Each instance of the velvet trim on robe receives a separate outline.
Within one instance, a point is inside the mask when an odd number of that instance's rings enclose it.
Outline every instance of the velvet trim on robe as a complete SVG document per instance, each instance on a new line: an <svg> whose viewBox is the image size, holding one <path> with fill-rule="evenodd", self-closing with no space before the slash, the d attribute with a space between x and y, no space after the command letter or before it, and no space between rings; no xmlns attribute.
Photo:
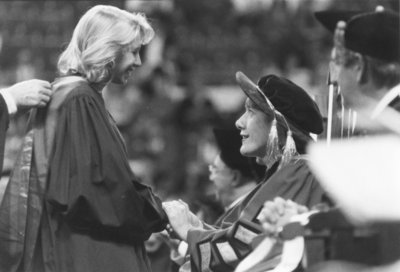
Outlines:
<svg viewBox="0 0 400 272"><path fill-rule="evenodd" d="M237 205L226 213L215 229L199 230L189 230L188 235L189 253L191 257L192 272L207 271L233 271L239 262L250 253L255 246L252 242L256 237L260 237L260 226L256 218L264 202L279 196L285 199L290 199L299 204L311 207L321 202L324 193L318 182L312 174L304 159L295 159L290 163L277 171L265 181L261 183L252 191ZM280 257L281 249L279 244L278 246L265 262L272 261L271 266L276 265L276 257ZM249 217L253 220L248 222Z"/></svg>

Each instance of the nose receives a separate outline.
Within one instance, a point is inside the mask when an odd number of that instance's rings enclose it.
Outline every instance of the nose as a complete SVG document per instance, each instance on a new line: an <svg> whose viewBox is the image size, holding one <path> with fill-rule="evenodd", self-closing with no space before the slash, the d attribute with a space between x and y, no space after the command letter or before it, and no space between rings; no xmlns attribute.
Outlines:
<svg viewBox="0 0 400 272"><path fill-rule="evenodd" d="M209 179L210 181L214 181L215 179L215 167L214 169L213 165L209 165Z"/></svg>
<svg viewBox="0 0 400 272"><path fill-rule="evenodd" d="M134 65L136 66L140 66L142 65L141 58L139 53L135 53L137 54L134 54Z"/></svg>
<svg viewBox="0 0 400 272"><path fill-rule="evenodd" d="M244 114L240 116L238 120L236 120L235 125L237 129L242 130L244 128L243 121Z"/></svg>

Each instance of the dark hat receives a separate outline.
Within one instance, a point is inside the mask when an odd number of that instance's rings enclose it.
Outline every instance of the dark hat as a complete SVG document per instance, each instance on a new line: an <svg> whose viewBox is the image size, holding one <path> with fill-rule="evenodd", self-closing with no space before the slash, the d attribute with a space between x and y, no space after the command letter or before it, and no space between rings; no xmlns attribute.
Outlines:
<svg viewBox="0 0 400 272"><path fill-rule="evenodd" d="M353 17L348 22L345 31L344 40L345 38L345 47L355 52L375 58L390 62L400 62L400 18L398 13L387 10L380 10L375 12L365 13Z"/></svg>
<svg viewBox="0 0 400 272"><path fill-rule="evenodd" d="M333 33L335 30L338 22L341 21L347 22L349 20L353 17L364 12L359 11L355 11L333 10L327 10L325 11L319 11L314 13L315 18L326 28Z"/></svg>
<svg viewBox="0 0 400 272"><path fill-rule="evenodd" d="M300 87L289 80L275 75L268 75L261 78L258 82L258 88L268 99L272 104L274 108L282 114L289 123L305 133L321 134L323 130L323 120L321 114L317 105L311 97ZM241 72L237 72L236 77L238 83L247 96L262 110L267 114L270 114L270 109L264 97L253 83Z"/></svg>
<svg viewBox="0 0 400 272"><path fill-rule="evenodd" d="M230 168L235 170L239 170L244 176L257 178L257 176L259 177L260 173L265 173L265 167L255 164L254 160L250 158L242 156L240 152L240 148L242 144L242 139L240 133L238 129L230 128L214 128L213 131L218 147L220 150L220 156L223 162Z"/></svg>

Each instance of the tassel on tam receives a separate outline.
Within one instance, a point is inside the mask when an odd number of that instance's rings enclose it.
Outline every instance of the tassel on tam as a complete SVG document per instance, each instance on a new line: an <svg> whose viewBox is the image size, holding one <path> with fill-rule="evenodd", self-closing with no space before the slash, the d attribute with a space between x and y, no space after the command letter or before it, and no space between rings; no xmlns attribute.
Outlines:
<svg viewBox="0 0 400 272"><path fill-rule="evenodd" d="M274 161L278 160L281 154L279 147L279 141L277 127L277 121L274 117L274 120L273 120L268 138L266 156L269 160Z"/></svg>
<svg viewBox="0 0 400 272"><path fill-rule="evenodd" d="M289 129L287 132L286 142L284 147L281 162L281 166L286 165L292 158L294 156L298 154L297 151L294 139L293 138L292 131Z"/></svg>

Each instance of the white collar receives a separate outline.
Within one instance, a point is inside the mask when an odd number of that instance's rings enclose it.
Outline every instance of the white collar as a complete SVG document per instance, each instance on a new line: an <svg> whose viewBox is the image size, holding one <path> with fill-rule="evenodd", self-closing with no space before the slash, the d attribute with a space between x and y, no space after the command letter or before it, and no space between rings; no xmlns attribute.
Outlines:
<svg viewBox="0 0 400 272"><path fill-rule="evenodd" d="M387 92L384 96L378 103L373 111L371 115L371 118L374 119L380 114L381 114L384 109L398 96L400 96L400 84L398 84Z"/></svg>

